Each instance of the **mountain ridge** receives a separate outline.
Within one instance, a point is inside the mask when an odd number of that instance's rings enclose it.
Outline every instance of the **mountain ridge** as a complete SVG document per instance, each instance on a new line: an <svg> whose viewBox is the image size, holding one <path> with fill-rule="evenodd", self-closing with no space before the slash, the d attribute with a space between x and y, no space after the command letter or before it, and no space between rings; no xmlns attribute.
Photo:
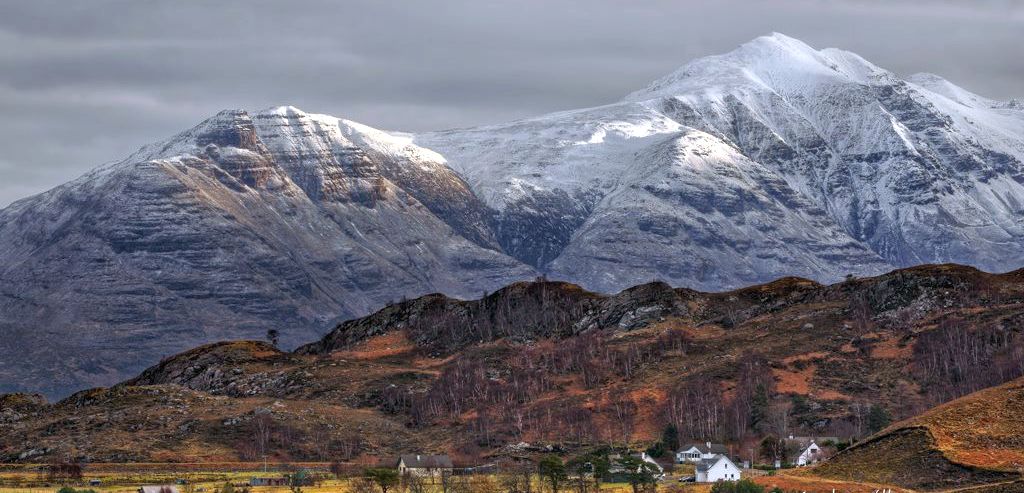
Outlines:
<svg viewBox="0 0 1024 493"><path fill-rule="evenodd" d="M994 275L959 265L928 265L827 285L793 277L722 293L703 293L652 282L612 295L590 293L572 284L540 280L513 284L476 300L457 300L436 294L396 303L362 319L342 323L317 342L287 353L263 341L226 341L197 347L165 359L111 388L85 389L50 405L37 395L0 395L0 458L12 462L38 462L73 453L88 462L215 461L260 460L252 438L259 425L272 429L269 449L273 461L353 459L427 450L477 458L523 453L515 445L525 441L534 452L551 445L568 454L609 443L645 448L659 438L666 423L675 423L683 440L726 440L744 448L748 435L789 433L848 437L869 434L858 427L866 404L881 405L897 418L915 415L946 400L1020 376L1024 270ZM785 409L785 425L749 422L743 396L755 391L756 383L768 390L769 409ZM952 352L961 347L983 351L975 365ZM1002 414L990 426L1016 426ZM920 419L946 415L942 405ZM1013 446L1014 436L1004 432L1002 444ZM948 427L957 441L969 435ZM687 417L717 409L695 421ZM633 409L624 422L621 409Z"/></svg>
<svg viewBox="0 0 1024 493"><path fill-rule="evenodd" d="M287 346L307 340L339 320L364 315L398 298L440 292L466 298L539 275L574 282L596 292L612 292L653 280L703 290L730 289L792 275L828 282L923 263L959 262L996 272L1024 265L1024 117L1013 104L990 101L930 75L907 81L841 49L818 50L780 34L756 39L727 54L698 59L616 103L483 127L414 134L381 131L352 121L283 106L254 112L227 109L190 129L43 194L14 203L0 212L0 333L0 390L43 390L54 396L85 386L110 384L190 344L280 330ZM37 364L28 369L13 363L25 346Z"/></svg>

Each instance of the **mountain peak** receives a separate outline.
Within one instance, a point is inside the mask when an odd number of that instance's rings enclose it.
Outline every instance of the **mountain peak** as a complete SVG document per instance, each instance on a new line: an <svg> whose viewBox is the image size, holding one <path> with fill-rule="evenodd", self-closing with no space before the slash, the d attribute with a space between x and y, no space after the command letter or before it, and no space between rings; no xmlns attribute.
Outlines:
<svg viewBox="0 0 1024 493"><path fill-rule="evenodd" d="M309 115L308 113L297 107L292 105L281 105L277 106L273 106L256 112L261 115L271 115L289 117L301 117Z"/></svg>
<svg viewBox="0 0 1024 493"><path fill-rule="evenodd" d="M625 101L637 101L697 92L717 91L724 87L747 87L785 93L787 86L807 87L822 81L842 81L864 83L873 76L886 72L855 54L847 51L831 48L817 50L801 40L777 32L755 38L727 53L699 58L691 61L667 76L657 80L646 88L627 95Z"/></svg>
<svg viewBox="0 0 1024 493"><path fill-rule="evenodd" d="M777 32L773 32L769 34L760 36L741 45L738 51L745 49L761 49L784 50L794 54L799 53L818 53L815 49L801 40Z"/></svg>

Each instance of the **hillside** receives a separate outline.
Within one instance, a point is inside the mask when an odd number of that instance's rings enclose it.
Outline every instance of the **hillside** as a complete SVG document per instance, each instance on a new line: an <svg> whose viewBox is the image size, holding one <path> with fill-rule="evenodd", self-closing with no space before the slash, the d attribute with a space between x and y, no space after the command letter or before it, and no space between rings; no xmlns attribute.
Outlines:
<svg viewBox="0 0 1024 493"><path fill-rule="evenodd" d="M41 392L54 399L88 387L112 385L177 352L218 340L263 338L268 329L278 330L286 349L315 340L341 320L368 315L395 301L435 293L466 300L542 274L605 295L653 280L704 291L730 290L793 275L825 284L919 264L954 262L1000 273L1024 265L1024 138L1024 111L1017 105L985 99L932 75L901 77L847 51L815 48L779 33L754 39L725 54L699 58L617 102L500 124L416 134L382 131L353 121L284 106L255 111L225 110L168 139L151 144L47 192L20 200L0 212L0 392Z"/></svg>
<svg viewBox="0 0 1024 493"><path fill-rule="evenodd" d="M1020 419L1024 410L1024 377L1005 384L979 391L939 406L921 415L896 424L871 438L847 450L815 469L814 473L828 477L872 481L926 490L943 489L1009 481L1018 478L1024 470L1024 422Z"/></svg>
<svg viewBox="0 0 1024 493"><path fill-rule="evenodd" d="M0 351L0 391L28 390L63 396L86 387L116 383L164 357L209 341L261 337L270 328L278 330L289 348L318 337L337 321L369 313L392 300L440 291L456 296L470 296L536 275L535 270L502 254L487 227L486 212L464 182L447 167L440 156L373 129L328 116L307 114L289 106L257 112L224 111L180 134L48 192L15 203L0 212Z"/></svg>
<svg viewBox="0 0 1024 493"><path fill-rule="evenodd" d="M322 339L289 354L262 342L225 342L203 346L167 359L115 387L80 392L54 404L21 393L0 398L0 461L39 462L70 455L93 461L256 460L266 454L273 460L328 460L391 455L402 451L447 451L462 457L537 451L549 446L569 452L605 443L647 445L658 439L665 424L674 423L684 440L714 438L732 443L735 451L746 453L744 438L765 434L808 433L848 436L868 433L861 411L868 404L880 405L896 417L909 417L939 402L1020 376L1024 297L1024 271L995 275L956 265L922 266L826 286L796 277L723 293L704 293L655 283L638 286L609 297L565 283L542 281L514 284L476 300L463 301L435 295L399 302L367 317L344 322ZM961 337L978 358L966 360L943 341ZM950 431L939 442L965 439Z"/></svg>

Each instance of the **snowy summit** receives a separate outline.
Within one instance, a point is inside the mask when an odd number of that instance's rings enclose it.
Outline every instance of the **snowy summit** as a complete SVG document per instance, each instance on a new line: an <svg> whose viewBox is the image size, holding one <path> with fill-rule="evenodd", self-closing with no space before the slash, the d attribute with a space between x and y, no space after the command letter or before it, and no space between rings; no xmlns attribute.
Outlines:
<svg viewBox="0 0 1024 493"><path fill-rule="evenodd" d="M398 298L438 291L470 298L508 283L544 274L608 293L654 279L705 290L727 289L792 275L827 282L921 263L956 262L1001 272L1024 266L1024 112L1018 104L988 100L929 73L904 79L842 49L817 49L777 33L746 43L730 53L698 59L614 104L482 127L416 134L386 132L343 119L282 107L255 112L225 111L164 142L148 145L128 158L0 211L0 330L13 338L0 352L0 391L47 387L52 392L111 383L164 355L210 340L260 337L267 328L284 328L286 343L311 339L337 319L364 314ZM29 367L15 364L27 356L41 363Z"/></svg>

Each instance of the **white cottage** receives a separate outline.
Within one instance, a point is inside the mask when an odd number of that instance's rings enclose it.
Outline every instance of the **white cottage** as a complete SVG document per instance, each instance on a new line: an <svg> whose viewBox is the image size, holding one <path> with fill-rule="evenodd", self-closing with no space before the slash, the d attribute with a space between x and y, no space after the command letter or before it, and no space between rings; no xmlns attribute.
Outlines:
<svg viewBox="0 0 1024 493"><path fill-rule="evenodd" d="M741 471L726 455L716 455L715 457L708 459L701 460L696 467L696 482L738 481L741 477Z"/></svg>
<svg viewBox="0 0 1024 493"><path fill-rule="evenodd" d="M821 448L812 440L801 452L796 461L796 466L804 466L816 463L823 458L823 454Z"/></svg>
<svg viewBox="0 0 1024 493"><path fill-rule="evenodd" d="M656 476L660 479L665 477L664 468L652 457L645 452L641 452L639 456L640 459L649 464L650 464L656 473Z"/></svg>
<svg viewBox="0 0 1024 493"><path fill-rule="evenodd" d="M399 474L403 476L408 475L422 477L439 478L451 473L454 468L453 463L450 457L446 455L429 455L407 454L400 456L397 465Z"/></svg>
<svg viewBox="0 0 1024 493"><path fill-rule="evenodd" d="M650 469L657 479L662 479L665 475L663 467L649 455L645 452L630 454L634 457L650 465ZM621 455L617 454L613 454L609 456L611 463L609 473L613 475L625 473L625 471L619 462ZM640 472L638 467L638 472Z"/></svg>
<svg viewBox="0 0 1024 493"><path fill-rule="evenodd" d="M714 444L710 442L706 442L702 444L693 444L676 452L676 463L682 463L689 462L696 463L706 459L710 459L718 455L728 455L728 448L722 444Z"/></svg>
<svg viewBox="0 0 1024 493"><path fill-rule="evenodd" d="M828 456L827 450L823 449L821 443L827 447L831 444L840 443L839 437L816 436L818 437L809 436L799 437L790 436L785 440L786 444L787 455L794 458L793 463L798 466L805 466L817 463L825 460Z"/></svg>

